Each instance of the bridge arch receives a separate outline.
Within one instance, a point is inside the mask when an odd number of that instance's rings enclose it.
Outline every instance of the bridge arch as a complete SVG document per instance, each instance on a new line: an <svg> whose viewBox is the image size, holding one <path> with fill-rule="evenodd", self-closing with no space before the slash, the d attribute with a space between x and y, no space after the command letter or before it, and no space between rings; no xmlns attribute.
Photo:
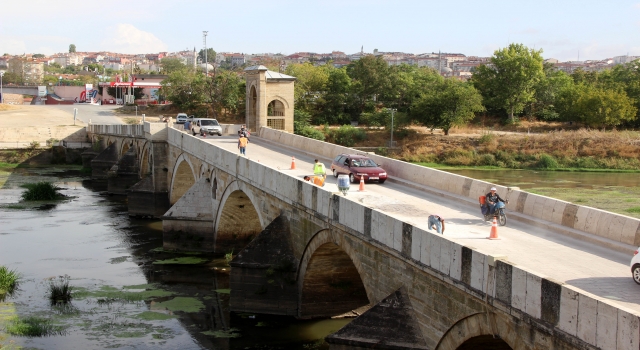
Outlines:
<svg viewBox="0 0 640 350"><path fill-rule="evenodd" d="M369 304L371 299L362 279L364 275L361 264L356 253L351 246L342 239L341 235L327 229L317 232L305 247L298 271L299 307L299 317L305 318L316 317L328 317L338 315Z"/></svg>
<svg viewBox="0 0 640 350"><path fill-rule="evenodd" d="M190 159L183 154L181 154L177 159L173 169L170 190L170 204L172 205L176 203L196 181L196 176L192 165Z"/></svg>
<svg viewBox="0 0 640 350"><path fill-rule="evenodd" d="M252 192L247 190L237 181L232 181L225 189L220 199L215 221L214 238L214 252L227 252L232 250L237 253L246 246L253 238L259 234L266 225L263 224L263 219L257 205L258 201L254 196ZM215 177L212 181L212 197L213 197L219 183Z"/></svg>
<svg viewBox="0 0 640 350"><path fill-rule="evenodd" d="M504 350L521 349L524 345L519 339L513 325L503 318L493 313L487 316L487 313L477 313L466 317L455 323L443 336L434 350Z"/></svg>
<svg viewBox="0 0 640 350"><path fill-rule="evenodd" d="M141 179L142 178L151 173L151 170L149 164L151 164L152 155L149 143L145 143L145 144L142 148L140 158L139 156L140 162L139 171L140 171L139 175Z"/></svg>
<svg viewBox="0 0 640 350"><path fill-rule="evenodd" d="M120 146L120 150L119 157L122 157L129 149L133 144L133 140L129 139L124 139L121 144Z"/></svg>

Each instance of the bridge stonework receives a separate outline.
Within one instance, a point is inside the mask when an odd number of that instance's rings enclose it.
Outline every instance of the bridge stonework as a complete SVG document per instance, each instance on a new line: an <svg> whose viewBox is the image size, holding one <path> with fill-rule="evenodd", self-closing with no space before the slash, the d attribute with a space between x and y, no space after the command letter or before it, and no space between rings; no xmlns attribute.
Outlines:
<svg viewBox="0 0 640 350"><path fill-rule="evenodd" d="M150 175L155 183L165 183L171 207L162 217L165 247L239 254L231 264L231 310L293 315L301 318L330 316L366 305L390 306L381 302L400 290L409 302L425 345L409 344L399 348L460 349L486 348L539 349L640 349L640 323L637 315L567 285L547 279L508 262L424 230L346 197L328 191L255 161L227 151L177 130L170 128L143 136L165 143L166 156ZM327 339L333 349L372 348L372 343L338 334ZM460 187L470 196L482 186L474 181ZM369 337L375 338L377 331L390 325L373 323ZM528 207L529 200L524 197L519 206ZM366 319L374 314L366 312L359 319ZM117 137L102 130L103 137ZM386 348L382 339L376 346ZM120 137L120 144L129 136ZM144 142L139 153L144 154Z"/></svg>

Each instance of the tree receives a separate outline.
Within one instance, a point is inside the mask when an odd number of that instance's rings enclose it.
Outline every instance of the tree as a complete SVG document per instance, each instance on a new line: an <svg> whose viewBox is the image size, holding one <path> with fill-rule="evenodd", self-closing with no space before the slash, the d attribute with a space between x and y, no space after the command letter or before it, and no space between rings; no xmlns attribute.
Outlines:
<svg viewBox="0 0 640 350"><path fill-rule="evenodd" d="M421 68L411 65L401 64L403 65L390 67L389 72L390 87L386 89L381 97L387 107L391 107L395 108L400 112L409 112L410 106L428 90L432 89L435 85L441 83L444 79L436 71L430 68Z"/></svg>
<svg viewBox="0 0 640 350"><path fill-rule="evenodd" d="M543 65L542 50L529 49L521 44L511 44L506 48L496 50L489 64L479 66L472 78L472 82L482 95L485 103L505 109L511 122L515 122L514 115L521 112L524 108L534 97L536 83L543 77Z"/></svg>
<svg viewBox="0 0 640 350"><path fill-rule="evenodd" d="M390 87L389 70L388 64L383 60L381 56L377 56L367 55L352 63L347 68L347 73L352 80L352 91L358 98L360 106L358 115L365 111L373 111L374 106L374 102L378 100L378 96L383 94Z"/></svg>
<svg viewBox="0 0 640 350"><path fill-rule="evenodd" d="M212 48L208 48L206 52L207 53L206 62L205 59L205 50L201 49L198 54L199 60L203 63L211 63L215 62L216 55L216 51Z"/></svg>
<svg viewBox="0 0 640 350"><path fill-rule="evenodd" d="M169 74L168 78L163 81L160 93L179 107L188 110L194 110L204 102L206 97L205 93L205 78L204 74L195 72L184 67L182 70L175 71Z"/></svg>
<svg viewBox="0 0 640 350"><path fill-rule="evenodd" d="M340 124L347 123L359 114L354 113L354 104L353 95L350 93L351 89L351 80L346 71L346 68L328 69L329 74L326 85L326 93L318 99L318 114L312 117L315 124Z"/></svg>
<svg viewBox="0 0 640 350"><path fill-rule="evenodd" d="M286 74L296 77L296 81L294 87L294 100L296 105L296 109L311 112L313 102L317 97L325 92L326 86L329 76L328 68L325 66L315 66L307 62L302 64L292 64L286 67L285 74Z"/></svg>
<svg viewBox="0 0 640 350"><path fill-rule="evenodd" d="M69 47L69 53L75 53L76 51L76 45L74 44L70 44Z"/></svg>
<svg viewBox="0 0 640 350"><path fill-rule="evenodd" d="M566 73L557 69L551 64L545 63L543 68L544 72L543 76L536 84L534 88L535 92L534 97L525 110L525 114L531 118L535 117L545 120L562 120L563 116L559 114L556 108L556 102L562 92L570 87L573 83L573 79Z"/></svg>
<svg viewBox="0 0 640 350"><path fill-rule="evenodd" d="M582 84L575 106L576 112L581 117L581 121L592 127L613 127L629 121L635 120L637 111L632 99L629 98L623 90L619 90L599 88Z"/></svg>
<svg viewBox="0 0 640 350"><path fill-rule="evenodd" d="M32 57L35 58L43 58L46 56L43 54L33 54Z"/></svg>
<svg viewBox="0 0 640 350"><path fill-rule="evenodd" d="M186 70L187 66L180 60L181 59L168 57L169 58L164 58L161 60L162 70L163 68L163 73L169 75L172 73Z"/></svg>
<svg viewBox="0 0 640 350"><path fill-rule="evenodd" d="M453 126L464 125L475 117L475 113L483 111L482 97L474 87L470 84L453 79L446 79L441 82L429 93L425 94L418 100L411 109L413 119L432 129L437 128L442 128L446 136L450 130Z"/></svg>
<svg viewBox="0 0 640 350"><path fill-rule="evenodd" d="M206 102L211 105L214 118L218 118L222 113L224 109L236 113L239 108L239 103L244 103L245 97L244 81L237 73L229 71L213 70L213 76L206 77L204 85L204 93L206 96Z"/></svg>

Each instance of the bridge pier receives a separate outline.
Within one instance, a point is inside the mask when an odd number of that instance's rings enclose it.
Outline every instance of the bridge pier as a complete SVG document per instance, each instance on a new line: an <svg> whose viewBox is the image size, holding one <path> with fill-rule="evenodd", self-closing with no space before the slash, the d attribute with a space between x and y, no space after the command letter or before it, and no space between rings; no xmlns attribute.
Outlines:
<svg viewBox="0 0 640 350"><path fill-rule="evenodd" d="M118 161L118 152L116 143L112 143L96 156L91 162L92 174L91 176L92 180L105 181L107 180L109 171Z"/></svg>
<svg viewBox="0 0 640 350"><path fill-rule="evenodd" d="M129 189L139 181L139 171L136 146L132 145L127 151L107 173L107 190L109 194L126 195Z"/></svg>
<svg viewBox="0 0 640 350"><path fill-rule="evenodd" d="M293 251L289 221L284 215L280 215L271 223L231 261L230 286L232 291L230 301L230 310L238 312L248 312L297 316L298 310L297 306L298 294L297 286L295 281L298 263Z"/></svg>
<svg viewBox="0 0 640 350"><path fill-rule="evenodd" d="M212 252L214 249L214 220L212 212L210 180L202 176L162 217L163 223L163 245L164 249Z"/></svg>

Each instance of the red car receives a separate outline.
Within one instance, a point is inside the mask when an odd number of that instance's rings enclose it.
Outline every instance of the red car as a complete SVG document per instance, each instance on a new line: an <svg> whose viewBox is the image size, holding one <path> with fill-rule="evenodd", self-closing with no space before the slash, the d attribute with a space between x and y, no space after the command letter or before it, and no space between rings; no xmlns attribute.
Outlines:
<svg viewBox="0 0 640 350"><path fill-rule="evenodd" d="M385 182L387 178L387 173L371 159L365 155L351 154L341 154L332 161L331 169L335 178L340 174L348 174L351 182L355 183L360 181L361 177L363 177L365 182L377 181L381 184Z"/></svg>

